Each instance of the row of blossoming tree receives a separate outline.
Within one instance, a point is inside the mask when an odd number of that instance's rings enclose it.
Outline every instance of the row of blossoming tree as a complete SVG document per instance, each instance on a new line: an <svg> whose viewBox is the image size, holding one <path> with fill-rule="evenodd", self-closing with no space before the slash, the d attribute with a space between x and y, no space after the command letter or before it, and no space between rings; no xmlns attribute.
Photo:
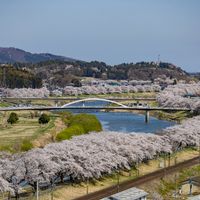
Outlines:
<svg viewBox="0 0 200 200"><path fill-rule="evenodd" d="M83 94L88 95L97 94L95 95L102 94L123 93L127 93L148 92L159 92L161 88L159 87L161 86L157 85L152 84L150 85L138 85L134 86L130 85L126 86L112 86L108 85L102 86L84 86L77 88L69 86L65 87L63 93L65 95L81 95Z"/></svg>
<svg viewBox="0 0 200 200"><path fill-rule="evenodd" d="M170 86L169 86L157 96L157 100L160 105L160 106L167 107L176 107L187 108L195 110L198 110L200 107L200 98L194 98L196 97L200 97L200 83L196 83L198 84L181 84ZM195 97L193 98L190 97Z"/></svg>
<svg viewBox="0 0 200 200"><path fill-rule="evenodd" d="M150 92L159 92L161 88L160 87L159 85L155 85L151 84L153 85L140 85L134 86L130 85L126 86L112 86L108 85L104 86L86 86L78 87L66 86L65 88L51 91L51 93L55 96L59 96L68 95L72 96L81 95L91 95L106 94L119 93L123 93ZM47 97L50 95L50 91L46 88L35 89L27 88L23 88L17 89L2 89L2 92L4 96L9 97L14 97L18 98L25 97L36 97L40 98Z"/></svg>
<svg viewBox="0 0 200 200"><path fill-rule="evenodd" d="M44 87L39 89L25 88L17 88L13 89L7 88L4 89L4 88L1 89L3 94L5 97L22 98L36 97L40 98L47 97L50 95L50 91L46 88Z"/></svg>
<svg viewBox="0 0 200 200"><path fill-rule="evenodd" d="M187 146L197 146L200 136L200 125L199 127L200 115L182 122L182 124L171 127L164 130L162 135L149 134L143 133L134 133L130 134L111 132L91 133L87 135L78 136L60 143L53 143L46 146L42 149L36 148L25 153L12 155L2 154L0 160L0 192L10 192L14 195L18 195L21 189L21 185L25 182L33 187L33 189L36 189L37 182L49 185L49 186L56 182L62 182L67 176L71 181L80 182L89 179L98 179L107 174L110 174L119 169L128 170L138 163L152 159L164 153L171 153L175 151L179 148L183 148Z"/></svg>

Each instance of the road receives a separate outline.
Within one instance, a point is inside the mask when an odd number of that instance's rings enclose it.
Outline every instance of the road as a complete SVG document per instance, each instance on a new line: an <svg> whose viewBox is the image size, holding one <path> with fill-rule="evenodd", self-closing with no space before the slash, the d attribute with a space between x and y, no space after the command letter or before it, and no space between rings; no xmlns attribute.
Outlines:
<svg viewBox="0 0 200 200"><path fill-rule="evenodd" d="M99 200L99 199L107 197L119 192L126 190L133 187L138 187L141 185L163 177L167 174L168 175L181 170L182 169L193 166L199 163L199 157L195 157L195 158L185 161L176 165L165 168L148 174L140 177L136 179L124 182L120 184L119 183L119 188L117 185L109 187L105 189L92 193L89 194L76 199L74 200Z"/></svg>
<svg viewBox="0 0 200 200"><path fill-rule="evenodd" d="M144 107L140 106L130 107L118 107L112 106L112 107L88 106L78 106L60 107L46 107L39 106L41 107L37 107L31 106L33 107L2 107L0 108L0 112L3 111L34 111L32 110L45 111L62 110L68 110L66 109L75 110L127 110L132 111L136 110L141 111L191 111L191 109L181 108L177 108L159 107Z"/></svg>
<svg viewBox="0 0 200 200"><path fill-rule="evenodd" d="M6 100L4 101L13 100L18 101L25 100L30 101L34 100L38 100L55 101L73 101L85 99L85 98L69 97L56 98L50 97L51 98L47 97L43 98L25 97L21 98L7 97L1 97L0 100ZM106 97L107 100L120 101L156 101L156 98L125 98L115 97L117 98L113 97L108 97L108 98Z"/></svg>

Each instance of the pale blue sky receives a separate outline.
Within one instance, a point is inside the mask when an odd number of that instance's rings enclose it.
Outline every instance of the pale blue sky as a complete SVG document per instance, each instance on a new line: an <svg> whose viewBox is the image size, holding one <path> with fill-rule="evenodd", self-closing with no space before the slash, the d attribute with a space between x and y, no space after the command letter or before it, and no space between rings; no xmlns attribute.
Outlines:
<svg viewBox="0 0 200 200"><path fill-rule="evenodd" d="M118 64L124 62L155 61L159 53L161 56L161 60L174 63L189 71L200 71L200 0L0 0L0 46L5 47L15 47L34 52L47 52L66 56L88 61L95 60L103 61L109 64Z"/></svg>

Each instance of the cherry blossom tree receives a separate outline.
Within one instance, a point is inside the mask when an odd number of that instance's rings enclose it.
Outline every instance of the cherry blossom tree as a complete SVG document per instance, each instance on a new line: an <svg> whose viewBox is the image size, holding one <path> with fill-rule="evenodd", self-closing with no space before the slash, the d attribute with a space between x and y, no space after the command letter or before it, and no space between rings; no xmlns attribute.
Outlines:
<svg viewBox="0 0 200 200"><path fill-rule="evenodd" d="M23 88L17 89L19 88L11 89L5 88L7 89L3 89L3 95L6 97L23 98L21 97L37 97L39 98L48 97L50 93L48 89L46 88L35 89L29 88Z"/></svg>
<svg viewBox="0 0 200 200"><path fill-rule="evenodd" d="M128 170L140 163L153 159L162 154L169 154L181 148L192 146L197 146L200 138L200 125L199 127L200 116L198 116L185 120L180 124L164 129L160 135L143 133L124 133L104 131L99 133L94 132L86 135L76 136L70 140L66 140L59 143L54 143L46 145L43 149L37 148L21 154L8 155L4 154L0 157L0 192L12 192L13 195L17 196L21 190L21 183L25 182L30 185L36 190L37 182L50 186L56 182L64 182L65 180L69 180L73 182L79 182L91 179L95 180L100 178L107 174L110 174L117 170Z"/></svg>
<svg viewBox="0 0 200 200"><path fill-rule="evenodd" d="M159 92L161 89L159 85L156 85L153 84L149 85L137 85L135 86L131 85L123 86L125 85L119 86L115 86L107 85L103 86L99 85L95 86L86 86L78 87L66 86L63 90L63 94L65 95L69 95L74 96L83 94L88 95L108 94L117 93L127 93L132 92L130 93L141 92Z"/></svg>
<svg viewBox="0 0 200 200"><path fill-rule="evenodd" d="M200 108L200 98L190 98L191 96L200 97L200 83L196 83L198 84L178 84L173 86L169 86L157 96L157 100L160 106L167 107L172 107L187 108L191 109L196 110Z"/></svg>

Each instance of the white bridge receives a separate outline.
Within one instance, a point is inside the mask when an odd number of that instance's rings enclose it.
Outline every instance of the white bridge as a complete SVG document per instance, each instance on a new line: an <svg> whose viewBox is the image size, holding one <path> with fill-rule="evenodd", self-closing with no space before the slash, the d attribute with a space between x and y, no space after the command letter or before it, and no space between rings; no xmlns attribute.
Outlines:
<svg viewBox="0 0 200 200"><path fill-rule="evenodd" d="M108 99L96 98L85 98L87 99L82 99L76 100L72 102L66 104L60 107L58 106L51 107L41 106L20 107L4 107L0 108L0 112L3 111L11 111L36 110L41 111L66 110L66 109L71 110L115 110L119 110L138 111L145 111L145 121L146 123L149 122L149 112L152 111L192 111L191 109L183 108L175 108L169 107L171 108L165 107L159 107L139 106L133 106L135 107L125 105L116 101ZM80 103L83 102L91 102L94 101L100 101L110 103L116 105L116 106L91 106L75 106L74 104Z"/></svg>
<svg viewBox="0 0 200 200"><path fill-rule="evenodd" d="M83 103L85 102L98 101L102 102L106 102L114 104L118 106L120 106L124 108L128 108L129 107L125 105L116 101L107 99L97 98L88 98L84 99L76 100L75 101L68 103L62 106L62 108L65 108L75 104L83 102Z"/></svg>

